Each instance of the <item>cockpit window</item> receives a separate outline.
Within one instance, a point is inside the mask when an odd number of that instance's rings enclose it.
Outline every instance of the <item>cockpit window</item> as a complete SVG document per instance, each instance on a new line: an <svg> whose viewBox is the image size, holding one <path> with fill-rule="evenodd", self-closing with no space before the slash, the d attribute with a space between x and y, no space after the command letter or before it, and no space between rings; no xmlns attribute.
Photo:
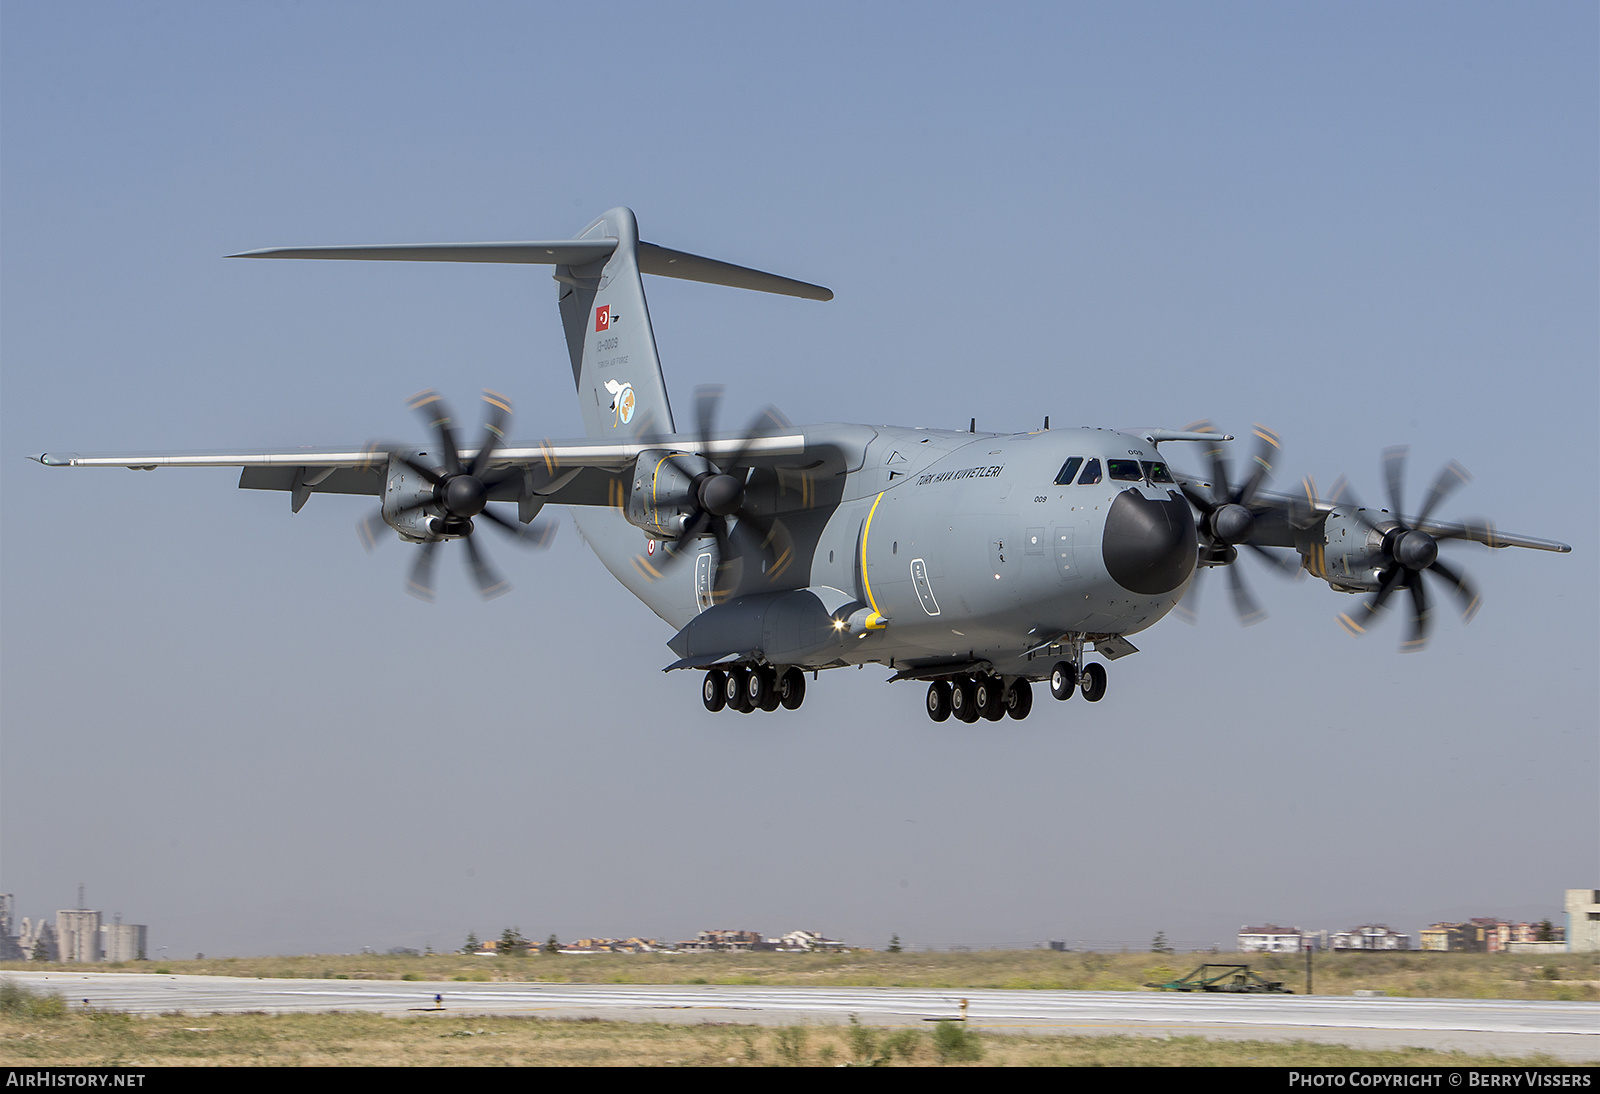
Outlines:
<svg viewBox="0 0 1600 1094"><path fill-rule="evenodd" d="M1160 462L1142 461L1142 466L1147 480L1152 483L1173 484L1174 480L1165 464Z"/></svg>
<svg viewBox="0 0 1600 1094"><path fill-rule="evenodd" d="M1056 485L1071 485L1079 469L1083 462L1083 458L1074 456L1068 459L1063 465L1054 481Z"/></svg>
<svg viewBox="0 0 1600 1094"><path fill-rule="evenodd" d="M1100 461L1096 459L1090 459L1078 479L1078 485L1090 485L1099 483L1102 477Z"/></svg>
<svg viewBox="0 0 1600 1094"><path fill-rule="evenodd" d="M1138 460L1130 460L1115 459L1107 461L1110 476L1113 480L1137 482L1143 481L1144 476Z"/></svg>

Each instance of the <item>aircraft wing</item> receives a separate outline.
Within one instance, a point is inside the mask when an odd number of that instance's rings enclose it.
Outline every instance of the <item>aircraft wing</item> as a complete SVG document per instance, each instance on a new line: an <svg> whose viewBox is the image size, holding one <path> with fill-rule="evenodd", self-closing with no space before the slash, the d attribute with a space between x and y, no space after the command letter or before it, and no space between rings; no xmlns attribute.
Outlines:
<svg viewBox="0 0 1600 1094"><path fill-rule="evenodd" d="M1258 523L1252 541L1256 545L1295 548L1305 532L1316 527L1331 513L1353 509L1348 502L1342 504L1319 498L1309 484L1302 483L1302 493L1290 495L1263 491L1256 493L1250 504ZM1479 543L1492 548L1515 547L1570 554L1571 548L1567 543L1506 532L1487 520L1453 522L1431 519L1417 527L1436 536ZM1212 485L1207 478L1174 471L1179 484L1210 489Z"/></svg>
<svg viewBox="0 0 1600 1094"><path fill-rule="evenodd" d="M696 438L680 435L615 444L584 440L548 441L509 444L495 448L491 469L524 469L524 475L509 477L491 490L491 499L509 501L532 495L558 504L607 505L616 503L613 474L630 469L642 451L663 449L702 455L713 460L739 455L745 463L768 463L807 452L805 435L797 431L769 435ZM415 450L406 446L369 444L362 446L186 452L108 453L47 452L32 458L49 467L118 467L146 471L166 467L224 467L241 469L240 488L292 491L295 495L293 507L297 512L311 492L382 495L390 453ZM477 450L471 447L460 451L461 459L469 464Z"/></svg>

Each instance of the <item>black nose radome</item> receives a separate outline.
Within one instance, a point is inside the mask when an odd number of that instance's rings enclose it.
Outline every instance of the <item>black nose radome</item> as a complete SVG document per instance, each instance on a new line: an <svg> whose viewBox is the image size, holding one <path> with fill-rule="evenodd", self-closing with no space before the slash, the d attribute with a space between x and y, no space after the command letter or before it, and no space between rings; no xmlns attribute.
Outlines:
<svg viewBox="0 0 1600 1094"><path fill-rule="evenodd" d="M1198 545L1194 521L1188 502L1170 490L1168 500L1151 500L1132 489L1123 492L1114 501L1107 515L1103 541L1103 558L1109 574L1122 587L1137 594L1152 595L1167 593L1181 586L1194 569Z"/></svg>

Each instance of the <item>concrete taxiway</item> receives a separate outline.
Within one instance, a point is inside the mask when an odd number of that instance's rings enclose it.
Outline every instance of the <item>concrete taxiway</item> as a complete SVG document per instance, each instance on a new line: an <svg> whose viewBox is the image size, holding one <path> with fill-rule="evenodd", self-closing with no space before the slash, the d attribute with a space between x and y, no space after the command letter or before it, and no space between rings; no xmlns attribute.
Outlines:
<svg viewBox="0 0 1600 1094"><path fill-rule="evenodd" d="M989 1031L1075 1035L1198 1036L1234 1040L1309 1041L1375 1048L1419 1047L1513 1056L1544 1054L1566 1062L1600 1062L1600 1004L1577 1002L1104 992L687 985L617 985L266 979L136 973L0 973L34 989L59 991L72 1004L142 1013L192 1013L356 1011L427 1016L507 1015L689 1023L843 1024L853 1015L872 1025L910 1025L960 1016L964 999L968 1023Z"/></svg>

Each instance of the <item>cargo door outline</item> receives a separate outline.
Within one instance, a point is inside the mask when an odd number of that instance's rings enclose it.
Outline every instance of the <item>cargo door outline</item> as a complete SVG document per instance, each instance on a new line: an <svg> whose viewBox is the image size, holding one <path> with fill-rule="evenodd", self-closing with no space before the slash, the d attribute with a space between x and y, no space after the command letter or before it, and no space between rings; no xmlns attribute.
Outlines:
<svg viewBox="0 0 1600 1094"><path fill-rule="evenodd" d="M910 570L915 590L922 608L929 617L940 615L940 609L935 598L928 578L925 560L921 558L911 560Z"/></svg>

